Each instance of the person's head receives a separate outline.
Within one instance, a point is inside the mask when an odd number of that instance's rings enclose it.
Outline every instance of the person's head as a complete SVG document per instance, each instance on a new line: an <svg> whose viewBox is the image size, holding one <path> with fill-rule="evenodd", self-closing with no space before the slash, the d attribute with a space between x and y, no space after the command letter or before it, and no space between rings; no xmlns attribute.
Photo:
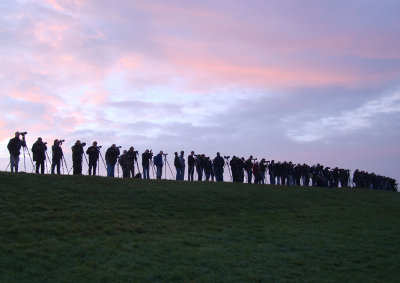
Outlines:
<svg viewBox="0 0 400 283"><path fill-rule="evenodd" d="M191 151L191 155L193 156L194 155L194 151Z"/></svg>
<svg viewBox="0 0 400 283"><path fill-rule="evenodd" d="M57 139L54 140L54 145L59 145L59 140Z"/></svg>
<svg viewBox="0 0 400 283"><path fill-rule="evenodd" d="M220 153L218 151L217 154L218 158L220 155Z"/></svg>
<svg viewBox="0 0 400 283"><path fill-rule="evenodd" d="M18 130L16 133L15 131L15 137L18 138L20 137L20 134Z"/></svg>
<svg viewBox="0 0 400 283"><path fill-rule="evenodd" d="M42 138L40 137L38 137L38 142L42 142Z"/></svg>
<svg viewBox="0 0 400 283"><path fill-rule="evenodd" d="M125 150L124 149L123 154L126 154L127 152L127 150Z"/></svg>
<svg viewBox="0 0 400 283"><path fill-rule="evenodd" d="M134 147L132 145L129 150L130 151L134 151Z"/></svg>
<svg viewBox="0 0 400 283"><path fill-rule="evenodd" d="M162 155L163 155L163 151L161 150L159 154Z"/></svg>
<svg viewBox="0 0 400 283"><path fill-rule="evenodd" d="M149 151L150 150L146 149L145 153L149 153Z"/></svg>
<svg viewBox="0 0 400 283"><path fill-rule="evenodd" d="M111 147L115 149L116 149L116 144L112 144L112 146Z"/></svg>
<svg viewBox="0 0 400 283"><path fill-rule="evenodd" d="M184 151L182 149L181 154L182 155L184 155Z"/></svg>
<svg viewBox="0 0 400 283"><path fill-rule="evenodd" d="M81 144L80 140L77 140L76 143L76 145L80 145Z"/></svg>
<svg viewBox="0 0 400 283"><path fill-rule="evenodd" d="M95 146L97 146L97 141L93 141L92 145Z"/></svg>
<svg viewBox="0 0 400 283"><path fill-rule="evenodd" d="M173 153L176 155L174 156L178 156L178 152Z"/></svg>

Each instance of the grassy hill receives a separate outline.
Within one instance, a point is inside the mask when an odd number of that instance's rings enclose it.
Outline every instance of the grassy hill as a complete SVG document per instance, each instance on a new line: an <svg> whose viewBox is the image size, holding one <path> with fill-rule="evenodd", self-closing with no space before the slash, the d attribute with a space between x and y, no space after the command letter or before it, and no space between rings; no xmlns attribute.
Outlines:
<svg viewBox="0 0 400 283"><path fill-rule="evenodd" d="M131 281L252 282L284 280L325 282L334 281L397 281L400 276L399 262L400 224L400 194L367 190L279 187L245 184L112 179L83 176L39 176L21 173L17 175L1 172L0 180L0 282L89 282Z"/></svg>

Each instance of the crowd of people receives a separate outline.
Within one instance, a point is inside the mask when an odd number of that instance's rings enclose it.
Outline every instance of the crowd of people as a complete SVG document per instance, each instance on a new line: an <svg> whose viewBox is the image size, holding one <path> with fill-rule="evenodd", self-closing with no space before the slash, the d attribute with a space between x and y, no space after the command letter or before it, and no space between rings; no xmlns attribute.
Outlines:
<svg viewBox="0 0 400 283"><path fill-rule="evenodd" d="M263 158L259 162L252 155L247 158L240 157L221 156L219 151L213 159L203 154L196 154L193 150L187 157L186 163L184 151L175 152L173 165L175 169L176 180L185 180L186 165L187 163L187 181L211 181L224 182L224 170L229 170L230 181L244 183L265 184L278 185L301 186L336 187L348 187L365 188L381 190L397 191L397 184L395 179L357 170L355 170L351 179L350 170L345 169L325 167L319 164L311 166L304 164L295 164L291 162L277 162ZM155 155L151 150L145 150L141 155L142 173L138 164L139 152L132 147L123 151L121 155L120 148L114 144L106 150L104 160L100 151L101 147L95 141L84 151L86 144L78 140L72 147L72 170L74 175L82 175L82 165L84 156L88 166L87 175L96 175L99 171L100 157L106 169L108 177L114 177L116 167L119 175L119 165L122 171L122 178L137 178L150 179L150 171L156 172L156 179L162 179L163 173L163 168L165 168L164 176L166 176L166 166L168 166L173 177L175 177L167 159L167 154L162 151ZM16 132L14 138L10 139L8 144L11 172L18 172L19 159L21 148L26 149L25 133ZM44 174L46 158L50 161L47 151L47 144L39 137L31 149L36 173ZM51 167L51 174L61 174L60 167L64 167L69 172L61 146L64 141L56 139L51 147L52 152ZM138 172L134 173L137 167Z"/></svg>

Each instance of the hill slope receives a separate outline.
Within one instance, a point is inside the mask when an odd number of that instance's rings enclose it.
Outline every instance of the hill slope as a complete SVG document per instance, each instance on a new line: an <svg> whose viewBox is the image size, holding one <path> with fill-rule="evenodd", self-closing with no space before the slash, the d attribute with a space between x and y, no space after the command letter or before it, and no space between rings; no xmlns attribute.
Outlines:
<svg viewBox="0 0 400 283"><path fill-rule="evenodd" d="M0 281L5 282L57 281L61 282L82 281L184 281L207 282L213 281L240 282L282 280L331 281L393 281L400 276L398 247L400 242L400 194L395 193L352 189L294 188L246 184L109 179L100 177L46 176L0 173Z"/></svg>

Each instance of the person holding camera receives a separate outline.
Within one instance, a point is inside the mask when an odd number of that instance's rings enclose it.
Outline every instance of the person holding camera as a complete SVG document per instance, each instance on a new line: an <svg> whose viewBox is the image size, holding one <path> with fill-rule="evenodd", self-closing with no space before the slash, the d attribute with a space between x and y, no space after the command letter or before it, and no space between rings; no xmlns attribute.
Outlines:
<svg viewBox="0 0 400 283"><path fill-rule="evenodd" d="M44 174L44 169L46 157L46 152L47 148L46 143L43 142L41 137L39 137L37 141L32 145L33 161L36 161L36 174L39 174L39 166L41 170L41 174Z"/></svg>
<svg viewBox="0 0 400 283"><path fill-rule="evenodd" d="M147 149L146 150L142 155L142 159L143 175L143 179L150 179L149 175L149 171L150 161L152 157L152 152Z"/></svg>
<svg viewBox="0 0 400 283"><path fill-rule="evenodd" d="M93 169L93 176L97 175L96 174L97 163L99 158L99 147L97 147L97 142L95 141L91 144L93 145L87 148L86 154L88 155L89 159L89 177L91 174Z"/></svg>
<svg viewBox="0 0 400 283"><path fill-rule="evenodd" d="M131 174L133 179L135 176L135 162L137 162L137 159L138 151L136 151L135 152L134 147L130 147L130 148L127 153L127 163L129 174Z"/></svg>
<svg viewBox="0 0 400 283"><path fill-rule="evenodd" d="M163 151L161 151L155 156L154 157L154 164L156 167L156 177L157 179L161 179L162 178L163 160Z"/></svg>
<svg viewBox="0 0 400 283"><path fill-rule="evenodd" d="M20 132L16 131L18 132L15 132L15 137L9 140L9 142L7 146L8 149L10 154L10 158L11 172L18 172L18 168L20 151L21 147L25 147L26 145L25 141L24 134L22 134L23 138L21 141L20 136Z"/></svg>
<svg viewBox="0 0 400 283"><path fill-rule="evenodd" d="M130 177L129 164L128 155L128 151L126 150L124 150L122 156L121 154L119 158L118 157L118 161L122 169L123 178L128 178Z"/></svg>
<svg viewBox="0 0 400 283"><path fill-rule="evenodd" d="M72 146L72 150L73 170L73 175L82 175L82 157L84 152L83 147L83 146L87 144L83 143L81 143L80 140L77 140L74 146Z"/></svg>
<svg viewBox="0 0 400 283"><path fill-rule="evenodd" d="M57 174L61 174L60 169L60 164L62 161L63 154L61 146L60 147L61 143L58 139L54 140L54 143L52 147L52 159L51 174L54 174L55 167L57 167Z"/></svg>
<svg viewBox="0 0 400 283"><path fill-rule="evenodd" d="M118 147L114 144L109 148L108 148L106 152L105 157L107 168L107 177L114 177L115 166L117 162L118 158L119 154L120 156L120 151Z"/></svg>

